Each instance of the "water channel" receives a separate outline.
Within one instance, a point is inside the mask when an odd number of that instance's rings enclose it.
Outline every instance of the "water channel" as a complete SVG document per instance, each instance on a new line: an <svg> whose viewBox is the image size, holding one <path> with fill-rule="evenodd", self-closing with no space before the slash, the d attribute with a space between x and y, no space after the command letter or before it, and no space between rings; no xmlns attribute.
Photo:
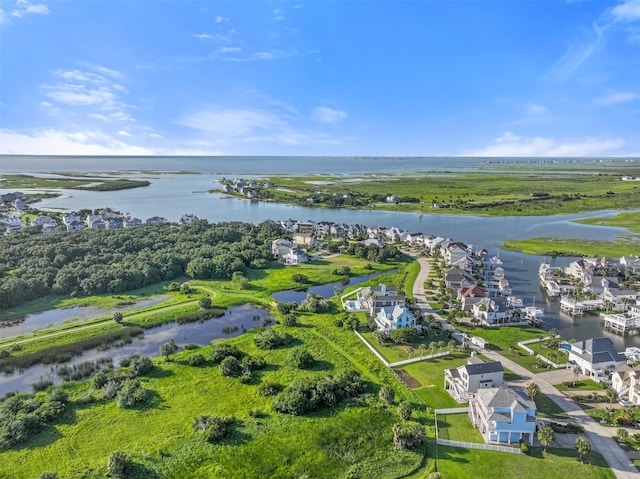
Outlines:
<svg viewBox="0 0 640 479"><path fill-rule="evenodd" d="M96 348L90 349L66 362L64 366L70 367L88 361L94 361L100 358L111 358L116 368L121 360L134 354L139 354L151 357L159 357L159 346L172 340L179 346L187 344L207 345L214 339L234 337L258 326L273 324L273 317L265 310L248 305L231 308L225 312L224 316L200 322L183 324L169 323L145 330L144 335L133 339L131 343L108 349ZM58 365L49 365L39 364L22 371L15 371L11 374L0 374L0 397L11 391L27 392L31 390L31 386L35 381L50 380L56 384L63 381L57 374Z"/></svg>

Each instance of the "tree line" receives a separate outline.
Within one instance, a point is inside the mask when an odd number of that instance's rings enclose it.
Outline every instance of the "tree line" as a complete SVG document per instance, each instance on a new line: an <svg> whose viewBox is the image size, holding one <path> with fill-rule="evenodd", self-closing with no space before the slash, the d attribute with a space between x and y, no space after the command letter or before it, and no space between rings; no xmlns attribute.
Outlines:
<svg viewBox="0 0 640 479"><path fill-rule="evenodd" d="M46 235L26 230L0 239L0 309L10 308L50 294L66 295L117 294L186 275L199 279L230 279L235 272L253 268L264 268L272 258L271 241L287 235L281 227L271 222L264 222L258 225L238 222L208 223L205 219L188 226L162 225L147 225L136 228L115 230L84 230L71 233L58 231Z"/></svg>

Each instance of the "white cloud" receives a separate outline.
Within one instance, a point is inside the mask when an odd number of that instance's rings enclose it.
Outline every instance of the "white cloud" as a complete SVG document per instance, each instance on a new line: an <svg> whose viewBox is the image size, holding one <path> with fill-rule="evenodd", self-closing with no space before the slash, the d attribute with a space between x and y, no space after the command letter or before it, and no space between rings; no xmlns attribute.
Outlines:
<svg viewBox="0 0 640 479"><path fill-rule="evenodd" d="M49 12L48 6L42 3L36 4L32 4L26 0L18 0L14 9L11 14L14 17L20 18L26 15L31 14L47 15Z"/></svg>
<svg viewBox="0 0 640 479"><path fill-rule="evenodd" d="M70 132L54 129L41 129L27 134L9 130L0 130L0 154L64 155L117 155L121 156L176 155L220 155L224 153L207 145L187 145L169 148L152 148L128 143L97 130L76 131Z"/></svg>
<svg viewBox="0 0 640 479"><path fill-rule="evenodd" d="M118 133L118 135L125 137L131 137L132 135L128 131L124 130L119 130Z"/></svg>
<svg viewBox="0 0 640 479"><path fill-rule="evenodd" d="M526 106L526 111L531 114L535 115L539 115L544 114L548 112L548 108L545 107L541 105L533 103L531 103Z"/></svg>
<svg viewBox="0 0 640 479"><path fill-rule="evenodd" d="M507 131L490 145L486 147L463 154L467 156L492 157L578 157L603 156L620 156L620 149L625 145L623 140L616 138L594 138L590 137L577 139L561 140L545 137L534 137L524 138Z"/></svg>
<svg viewBox="0 0 640 479"><path fill-rule="evenodd" d="M201 33L199 34L192 34L193 37L203 40L208 39L212 39L213 37L212 35L205 33Z"/></svg>
<svg viewBox="0 0 640 479"><path fill-rule="evenodd" d="M219 15L215 17L214 21L218 24L228 21L229 19Z"/></svg>
<svg viewBox="0 0 640 479"><path fill-rule="evenodd" d="M337 123L347 118L348 114L344 111L335 109L328 107L318 107L313 110L312 117L313 119L322 123L332 124Z"/></svg>
<svg viewBox="0 0 640 479"><path fill-rule="evenodd" d="M611 14L616 20L624 22L632 22L640 20L640 0L626 0L621 3L617 5L611 10Z"/></svg>
<svg viewBox="0 0 640 479"><path fill-rule="evenodd" d="M578 68L601 49L605 42L604 28L599 26L597 23L593 23L592 30L586 34L587 38L583 38L575 42L569 44L563 56L559 58L549 72L545 75L546 79L553 81L563 81L569 79Z"/></svg>
<svg viewBox="0 0 640 479"><path fill-rule="evenodd" d="M596 100L596 103L601 105L608 106L624 103L638 99L640 96L637 92L622 91L613 91L609 92Z"/></svg>
<svg viewBox="0 0 640 479"><path fill-rule="evenodd" d="M218 53L232 53L241 51L243 49L240 47L221 47L215 52Z"/></svg>

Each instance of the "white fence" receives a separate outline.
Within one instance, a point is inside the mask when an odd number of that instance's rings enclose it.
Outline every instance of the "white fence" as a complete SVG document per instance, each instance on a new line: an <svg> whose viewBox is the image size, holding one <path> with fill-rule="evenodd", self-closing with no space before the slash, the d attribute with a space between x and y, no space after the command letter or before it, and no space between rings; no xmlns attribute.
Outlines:
<svg viewBox="0 0 640 479"><path fill-rule="evenodd" d="M558 364L539 354L537 354L536 358L539 359L555 368L566 368L568 367L568 363L564 363Z"/></svg>
<svg viewBox="0 0 640 479"><path fill-rule="evenodd" d="M442 445L474 449L489 450L501 452L505 452L515 454L522 454L519 448L513 447L493 445L493 444L470 443L466 442L456 441L441 439L437 439L437 444Z"/></svg>
<svg viewBox="0 0 640 479"><path fill-rule="evenodd" d="M367 341L360 333L354 330L355 333L360 340L364 342L364 343L382 362L385 366L389 367L390 363Z"/></svg>
<svg viewBox="0 0 640 479"><path fill-rule="evenodd" d="M460 447L472 449L489 450L501 452L505 452L515 454L523 454L518 447L512 447L481 443L473 443L461 441L456 441L439 438L437 418L438 414L454 414L467 413L470 407L460 407L458 408L452 408L438 409L434 411L435 416L436 436L436 441L438 445L443 445L447 446Z"/></svg>
<svg viewBox="0 0 640 479"><path fill-rule="evenodd" d="M517 343L519 347L523 349L529 353L531 355L535 354L535 351L528 347L527 344L536 343L548 340L551 337L545 337L543 338L539 338L523 341Z"/></svg>

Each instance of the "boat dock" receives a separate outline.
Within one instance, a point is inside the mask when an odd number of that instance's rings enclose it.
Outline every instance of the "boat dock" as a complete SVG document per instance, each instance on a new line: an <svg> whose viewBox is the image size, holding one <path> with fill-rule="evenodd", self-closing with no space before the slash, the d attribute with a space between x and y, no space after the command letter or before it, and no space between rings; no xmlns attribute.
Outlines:
<svg viewBox="0 0 640 479"><path fill-rule="evenodd" d="M639 329L640 329L640 314L624 313L619 313L617 314L607 314L603 316L604 327L613 330L624 333L630 333Z"/></svg>

